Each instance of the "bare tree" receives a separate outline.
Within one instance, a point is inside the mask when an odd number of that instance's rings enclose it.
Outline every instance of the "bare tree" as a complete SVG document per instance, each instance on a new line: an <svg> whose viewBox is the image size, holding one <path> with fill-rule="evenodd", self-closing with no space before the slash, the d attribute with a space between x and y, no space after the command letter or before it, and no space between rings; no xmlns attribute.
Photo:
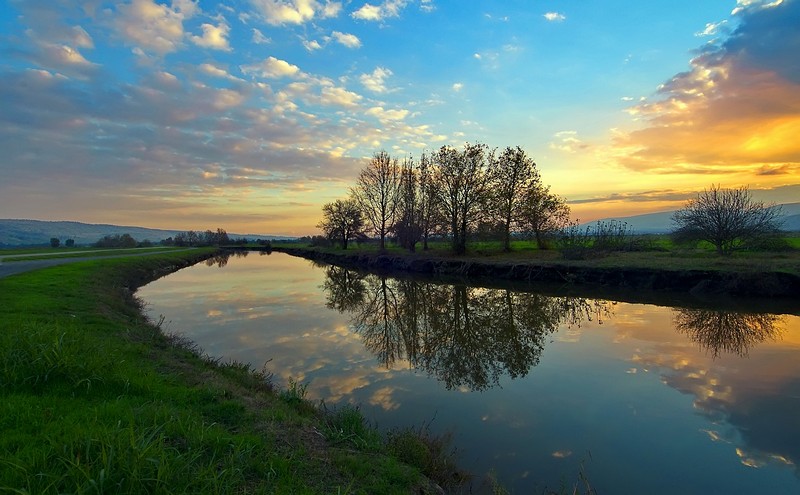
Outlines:
<svg viewBox="0 0 800 495"><path fill-rule="evenodd" d="M524 150L518 146L514 148L508 147L499 155L492 179L491 195L492 211L494 220L502 225L503 247L504 251L511 251L511 234L522 218L523 208L523 199L527 190L535 186L541 180L533 159L527 156Z"/></svg>
<svg viewBox="0 0 800 495"><path fill-rule="evenodd" d="M402 163L401 168L400 188L398 198L398 206L397 221L393 228L393 230L397 237L397 242L403 247L414 253L421 236L421 209L419 181L419 174L415 167L414 160L409 158Z"/></svg>
<svg viewBox="0 0 800 495"><path fill-rule="evenodd" d="M484 210L490 185L491 165L494 161L493 153L485 144L466 144L462 152L445 145L433 155L432 159L436 165L436 180L440 205L448 218L453 250L456 254L464 254L466 250L466 241L471 228L479 219Z"/></svg>
<svg viewBox="0 0 800 495"><path fill-rule="evenodd" d="M441 223L441 212L438 202L438 192L437 183L435 179L435 166L432 161L431 157L427 154L423 153L420 159L418 170L418 197L419 223L421 240L423 244L423 250L428 250L429 247L428 242L431 236Z"/></svg>
<svg viewBox="0 0 800 495"><path fill-rule="evenodd" d="M525 190L519 207L521 211L521 218L520 222L525 230L532 233L540 250L548 247L548 238L568 225L570 220L570 210L564 199L550 192L549 186L544 186L537 180Z"/></svg>
<svg viewBox="0 0 800 495"><path fill-rule="evenodd" d="M371 231L375 233L380 239L379 247L381 251L385 250L385 238L394 224L397 211L400 188L400 168L396 159L391 157L387 152L382 151L375 154L366 167L360 172L356 185L351 192L354 199L360 208Z"/></svg>
<svg viewBox="0 0 800 495"><path fill-rule="evenodd" d="M762 202L753 200L747 186L728 190L713 185L686 204L683 208L674 213L672 219L676 227L673 233L677 240L707 241L715 247L719 255L728 255L734 250L748 243L779 232L781 225L780 219L781 209L773 205L767 206Z"/></svg>
<svg viewBox="0 0 800 495"><path fill-rule="evenodd" d="M347 250L348 241L355 238L363 232L363 221L358 204L352 199L338 200L328 203L323 206L323 220L316 226L321 229L330 240L337 241L341 243L343 249Z"/></svg>

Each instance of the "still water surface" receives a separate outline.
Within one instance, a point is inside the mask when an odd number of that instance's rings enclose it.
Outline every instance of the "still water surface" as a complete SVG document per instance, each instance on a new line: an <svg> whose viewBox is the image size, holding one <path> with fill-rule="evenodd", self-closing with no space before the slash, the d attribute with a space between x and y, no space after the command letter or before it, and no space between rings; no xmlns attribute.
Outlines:
<svg viewBox="0 0 800 495"><path fill-rule="evenodd" d="M800 316L675 308L571 297L550 297L531 293L365 275L277 253L268 256L252 253L220 263L196 264L139 289L151 318L166 317L168 331L185 334L212 356L241 361L274 372L276 383L283 386L291 379L308 384L308 397L328 404L359 404L364 415L383 429L429 424L432 432L452 432L461 465L476 475L475 491L480 491L482 478L489 472L513 493L538 493L545 487L573 486L582 470L598 493L700 493L800 493Z"/></svg>

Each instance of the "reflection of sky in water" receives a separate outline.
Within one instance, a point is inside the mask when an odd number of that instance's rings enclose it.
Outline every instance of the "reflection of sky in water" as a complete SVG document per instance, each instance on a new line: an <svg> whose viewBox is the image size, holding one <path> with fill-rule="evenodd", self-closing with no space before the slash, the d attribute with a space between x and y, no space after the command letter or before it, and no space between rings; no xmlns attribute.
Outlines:
<svg viewBox="0 0 800 495"><path fill-rule="evenodd" d="M557 332L546 336L538 364L517 380L501 376L498 385L476 393L461 385L451 389L400 357L388 370L364 345L362 336L355 332L351 316L326 308L325 269L312 267L308 261L279 254L260 256L254 253L244 259L232 258L224 268L197 265L166 277L139 290L152 316L165 315L169 331L182 333L199 344L208 354L250 363L258 369L266 363L278 383L285 384L289 378L309 383L309 397L331 404L346 402L360 404L365 414L383 428L430 424L433 431L452 431L464 466L480 474L492 469L507 487L526 493L546 485L553 488L576 481L581 462L593 486L602 493L783 493L800 491L796 465L800 456L800 317L783 316L777 337L753 344L742 358L731 352L715 356L687 335L674 330L678 311L649 305L609 304L609 313L575 324L561 324ZM486 291L475 291L476 297L487 297Z"/></svg>

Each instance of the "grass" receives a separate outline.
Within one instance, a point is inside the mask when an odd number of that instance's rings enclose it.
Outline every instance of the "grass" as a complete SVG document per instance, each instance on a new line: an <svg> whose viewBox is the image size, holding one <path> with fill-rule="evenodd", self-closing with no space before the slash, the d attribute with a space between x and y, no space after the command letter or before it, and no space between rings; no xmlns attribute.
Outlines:
<svg viewBox="0 0 800 495"><path fill-rule="evenodd" d="M437 259L457 258L461 260L489 263L527 263L539 265L549 265L595 267L610 269L639 268L670 270L705 270L742 273L783 272L800 276L800 235L790 235L785 238L791 249L782 251L738 251L729 256L718 256L711 245L702 245L687 247L677 245L666 235L648 235L639 237L634 250L598 254L581 259L567 260L556 250L538 250L532 241L522 240L512 241L512 252L504 252L499 241L470 242L466 255L457 256L451 253L449 244L441 241L431 242L429 251L423 251L419 246L416 253L411 253L393 244L387 246L387 254L398 256ZM272 243L275 248L299 248L339 254L347 252L369 254L378 252L377 244L372 243L359 245L355 243L345 251L335 247L309 247L305 244L291 243Z"/></svg>
<svg viewBox="0 0 800 495"><path fill-rule="evenodd" d="M94 260L55 267L0 279L0 432L0 492L37 494L66 493L406 493L432 490L420 468L401 462L378 432L368 426L355 408L326 412L305 400L305 386L297 383L282 392L274 390L267 374L240 363L223 363L203 356L189 341L166 335L145 319L131 288L209 254L210 250L195 250L138 257Z"/></svg>
<svg viewBox="0 0 800 495"><path fill-rule="evenodd" d="M108 248L44 248L36 249L36 248L16 250L0 250L0 256L4 262L24 261L59 258L113 256L132 254L141 254L150 251L163 251L180 250L186 248L166 247L161 246L159 247L123 249L121 248L112 249Z"/></svg>

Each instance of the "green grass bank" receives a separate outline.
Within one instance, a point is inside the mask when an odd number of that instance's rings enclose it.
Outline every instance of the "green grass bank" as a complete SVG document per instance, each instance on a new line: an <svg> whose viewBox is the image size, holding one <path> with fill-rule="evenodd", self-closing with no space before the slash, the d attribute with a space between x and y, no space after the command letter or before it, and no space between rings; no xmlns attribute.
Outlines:
<svg viewBox="0 0 800 495"><path fill-rule="evenodd" d="M381 434L368 425L355 407L329 411L305 400L303 385L294 383L284 390L275 390L268 374L239 363L213 361L180 337L166 335L143 315L134 290L145 283L211 256L213 250L198 250L73 263L0 279L0 493L61 493L436 493L441 489L429 479L453 480L454 469L444 442L412 429Z"/></svg>

